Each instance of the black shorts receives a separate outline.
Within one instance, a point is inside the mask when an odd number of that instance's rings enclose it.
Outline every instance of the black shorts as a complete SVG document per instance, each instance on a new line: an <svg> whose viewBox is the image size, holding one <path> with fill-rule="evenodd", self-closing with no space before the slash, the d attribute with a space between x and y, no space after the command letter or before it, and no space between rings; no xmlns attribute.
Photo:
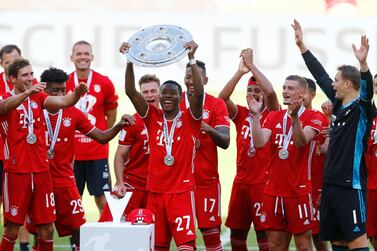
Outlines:
<svg viewBox="0 0 377 251"><path fill-rule="evenodd" d="M85 187L85 183L87 183L89 194L98 197L104 194L104 191L111 191L111 180L109 167L108 163L108 159L101 159L99 160L77 161L76 160L74 166L74 170L77 188L78 188L80 195L82 195Z"/></svg>
<svg viewBox="0 0 377 251"><path fill-rule="evenodd" d="M329 184L324 184L321 197L320 214L320 238L323 240L328 240L332 241L343 240L347 242L351 242L360 236L366 233L366 191L354 189L346 187Z"/></svg>

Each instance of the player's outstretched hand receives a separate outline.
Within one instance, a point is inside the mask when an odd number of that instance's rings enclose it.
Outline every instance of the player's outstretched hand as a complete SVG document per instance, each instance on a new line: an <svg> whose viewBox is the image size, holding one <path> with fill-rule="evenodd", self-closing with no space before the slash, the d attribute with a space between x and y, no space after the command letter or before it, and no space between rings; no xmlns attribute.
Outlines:
<svg viewBox="0 0 377 251"><path fill-rule="evenodd" d="M131 48L131 44L127 43L128 42L123 42L120 47L119 50L122 54L126 54L124 53L128 52L129 48Z"/></svg>
<svg viewBox="0 0 377 251"><path fill-rule="evenodd" d="M38 83L34 85L33 84L31 88L27 90L27 92L29 95L33 95L44 90L46 88L46 84L45 82L42 82Z"/></svg>
<svg viewBox="0 0 377 251"><path fill-rule="evenodd" d="M86 84L87 83L82 82L81 81L77 87L76 86L75 93L80 96L81 96L88 92L88 88Z"/></svg>
<svg viewBox="0 0 377 251"><path fill-rule="evenodd" d="M260 97L258 102L251 94L248 94L247 97L247 101L250 112L254 115L258 114L262 111L261 110L263 103L263 96Z"/></svg>
<svg viewBox="0 0 377 251"><path fill-rule="evenodd" d="M126 114L124 114L121 119L119 123L122 126L129 125L133 125L135 124L135 120L134 116Z"/></svg>
<svg viewBox="0 0 377 251"><path fill-rule="evenodd" d="M245 74L249 72L251 70L247 67L246 66L243 58L241 56L238 68L238 72L243 73L241 74Z"/></svg>
<svg viewBox="0 0 377 251"><path fill-rule="evenodd" d="M194 55L198 47L198 43L197 45L192 39L192 41L185 43L184 46L185 48L189 49L188 57L189 59L193 59L194 57Z"/></svg>
<svg viewBox="0 0 377 251"><path fill-rule="evenodd" d="M356 57L360 63L360 65L365 65L366 63L368 53L369 49L369 39L365 36L367 35L362 35L361 38L360 47L358 50L355 45L356 44L352 44L352 46L354 53Z"/></svg>
<svg viewBox="0 0 377 251"><path fill-rule="evenodd" d="M123 182L117 182L115 185L113 190L114 194L117 198L123 198L125 195L127 191L127 189Z"/></svg>
<svg viewBox="0 0 377 251"><path fill-rule="evenodd" d="M330 137L330 127L328 126L324 127L322 127L321 132L322 135L326 138Z"/></svg>
<svg viewBox="0 0 377 251"><path fill-rule="evenodd" d="M299 48L301 52L303 52L307 50L304 43L303 38L303 32L300 24L295 18L294 21L291 25L294 31L295 38L295 42L296 44Z"/></svg>
<svg viewBox="0 0 377 251"><path fill-rule="evenodd" d="M288 103L289 113L290 116L293 117L298 117L298 112L303 103L302 99L295 99L297 100L292 100L292 101Z"/></svg>

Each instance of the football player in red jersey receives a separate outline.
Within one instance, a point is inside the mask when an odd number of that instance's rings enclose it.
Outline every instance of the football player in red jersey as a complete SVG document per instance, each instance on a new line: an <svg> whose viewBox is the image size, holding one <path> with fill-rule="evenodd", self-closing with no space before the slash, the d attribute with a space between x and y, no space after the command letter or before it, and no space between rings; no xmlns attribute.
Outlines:
<svg viewBox="0 0 377 251"><path fill-rule="evenodd" d="M195 153L195 144L199 136L203 109L203 99L204 93L202 80L194 55L198 45L192 41L184 45L189 49L188 55L191 66L194 90L189 101L191 107L183 111L180 110L180 103L182 99L182 90L180 85L172 80L166 81L161 85L159 99L162 110L150 105L140 93L136 90L132 63L127 63L125 87L126 93L131 100L138 113L143 119L147 128L150 148L147 188L150 192L147 204L147 208L151 210L156 216L156 225L155 250L169 250L171 238L173 237L179 250L194 250L196 236L194 222L194 208L193 191L195 186L193 173L194 169L193 160ZM125 52L129 48L130 44L122 43L121 52Z"/></svg>
<svg viewBox="0 0 377 251"><path fill-rule="evenodd" d="M133 116L124 115L121 120L113 127L103 131L95 127L85 115L85 114L75 107L64 108L53 111L44 110L44 117L48 135L47 144L47 148L53 191L55 196L56 220L54 224L60 237L72 235L76 250L79 250L80 244L80 226L85 223L85 217L80 195L76 186L73 168L74 155L75 151L74 136L76 130L102 144L106 144L117 135L123 126L134 123ZM64 71L54 68L49 68L42 73L41 77L41 81L46 83L46 87L45 92L51 96L62 96L66 95L66 83L68 76Z"/></svg>
<svg viewBox="0 0 377 251"><path fill-rule="evenodd" d="M196 153L194 162L195 170L194 175L196 188L194 193L195 197L195 210L198 227L201 231L205 246L207 250L220 251L222 248L220 237L221 223L221 192L218 168L218 159L217 146L227 150L230 142L230 128L228 112L224 101L205 92L203 104L203 116L200 136L197 142L196 149ZM181 103L181 109L184 110L189 107L189 100L194 90L191 67L189 63L186 66L184 81L188 91L183 93L183 97ZM206 68L204 62L197 60L197 65L205 86L208 82L208 78L206 74Z"/></svg>
<svg viewBox="0 0 377 251"><path fill-rule="evenodd" d="M128 191L132 191L132 196L123 214L126 219L128 213L134 209L141 208L145 208L149 192L146 189L147 178L148 174L149 152L149 148L147 130L141 117L137 113L134 115L135 119L135 123L124 126L119 135L119 144L114 157L114 167L116 179L116 183L114 187L115 196L122 197ZM154 75L145 74L147 75L142 76L139 81L140 91L149 104L159 108L158 94L159 95L160 80ZM112 221L112 217L108 205L106 205L99 221Z"/></svg>
<svg viewBox="0 0 377 251"><path fill-rule="evenodd" d="M288 106L288 110L274 111L268 114L262 128L260 124L262 100L257 101L249 95L249 108L254 117L252 132L254 144L256 148L262 147L271 141L270 148L272 157L268 166L268 175L264 190L262 214L266 215L263 224L267 231L270 250L289 249L289 235L293 234L297 249L312 250L311 237L312 206L311 195L310 166L314 148L311 143L322 127L321 117L313 111L304 108L302 101L307 89L307 82L303 78L296 75L289 75L283 85L283 92L284 104Z"/></svg>
<svg viewBox="0 0 377 251"><path fill-rule="evenodd" d="M14 90L10 93L4 95L3 98L12 98L16 95L26 95L31 93L36 93L29 97L27 96L20 100L21 104L17 106L3 106L0 117L1 133L5 140L4 153L5 160L3 193L4 201L5 228L0 247L2 251L13 250L19 228L24 222L27 215L37 225L39 233L39 242L40 250L53 250L53 223L55 219L55 204L50 175L46 147L45 132L43 120L43 109L54 110L74 105L87 90L86 85L80 84L74 92L62 97L50 97L42 92L37 92L44 88L44 84L33 84L34 79L32 67L27 59L17 59L9 67L9 77L14 86Z"/></svg>
<svg viewBox="0 0 377 251"><path fill-rule="evenodd" d="M81 82L85 82L88 87L88 93L81 98L76 107L86 114L91 123L101 130L105 130L112 127L115 123L118 103L117 102L118 98L113 84L109 78L95 71L90 67L94 57L91 44L85 41L78 41L73 45L71 59L75 66L75 71L70 74L67 83L67 91L73 91L75 87ZM76 182L79 191L82 196L86 183L88 188L89 194L94 196L100 215L106 202L104 191L110 191L111 186L110 171L108 163L109 145L99 143L89 137L77 132L76 136L75 159L75 163L74 167Z"/></svg>
<svg viewBox="0 0 377 251"><path fill-rule="evenodd" d="M242 76L251 71L253 75L248 81L247 90L247 95L252 95L256 100L263 99L263 104L261 108L262 115L261 124L270 111L281 109L275 92L271 83L257 67L254 63L254 57L252 49L244 49L241 53L241 58L238 70L225 86L219 95L226 103L230 117L236 126L237 136L237 172L234 180L227 218L225 225L231 229L231 242L232 250L247 250L247 236L250 229L251 223L253 223L256 234L259 250L268 250L268 243L267 236L262 225L261 212L264 185L266 181L267 165L261 163L267 163L270 157L269 146L256 150L253 144L251 129L252 129L253 117L248 108L243 106L234 104L230 98L235 88Z"/></svg>
<svg viewBox="0 0 377 251"><path fill-rule="evenodd" d="M5 95L3 94L8 93L13 89L13 85L9 79L8 72L9 65L16 59L21 58L21 50L15 45L10 44L3 46L0 50L0 63L4 70L0 75L0 95ZM19 239L20 251L24 251L28 250L29 240L29 234L23 225L19 231ZM0 174L2 174L3 166L3 161L4 157L3 152L4 143L2 138L0 136ZM0 186L0 193L2 190L2 185ZM0 195L0 199L2 202L2 195ZM33 83L37 83L36 79Z"/></svg>

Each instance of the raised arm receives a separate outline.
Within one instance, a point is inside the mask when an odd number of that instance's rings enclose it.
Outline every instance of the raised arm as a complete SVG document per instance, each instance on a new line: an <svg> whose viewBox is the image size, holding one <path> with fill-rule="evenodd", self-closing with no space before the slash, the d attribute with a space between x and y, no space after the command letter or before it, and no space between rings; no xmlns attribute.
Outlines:
<svg viewBox="0 0 377 251"><path fill-rule="evenodd" d="M221 91L218 96L218 98L223 99L225 102L227 107L228 113L230 118L233 119L237 113L237 106L234 104L230 98L236 86L244 74L248 73L250 70L244 65L244 61L242 57L241 57L238 69L234 75L228 82Z"/></svg>
<svg viewBox="0 0 377 251"><path fill-rule="evenodd" d="M131 62L128 62L126 67L125 78L125 91L127 95L130 99L134 106L137 112L141 117L145 117L147 113L148 109L148 104L147 102L140 92L137 91L135 87L135 78L134 74L133 65ZM119 50L123 54L130 48L130 44L124 42L121 46Z"/></svg>
<svg viewBox="0 0 377 251"><path fill-rule="evenodd" d="M74 92L69 93L64 96L48 96L45 101L44 105L47 110L50 111L56 111L60 109L72 106L77 103L77 102L83 94L85 94L88 90L86 84L82 83L81 82L77 88L76 88Z"/></svg>
<svg viewBox="0 0 377 251"><path fill-rule="evenodd" d="M253 53L252 49L248 48L249 49L244 49L241 53L242 58L243 58L246 66L248 67L259 84L259 85L263 91L266 96L267 100L265 101L266 103L266 107L271 111L275 110L276 111L280 109L280 107L278 99L275 91L274 91L272 83L268 80L266 76L262 73L254 63L253 57Z"/></svg>
<svg viewBox="0 0 377 251"><path fill-rule="evenodd" d="M352 44L352 46L355 56L358 60L360 65L361 80L360 91L360 95L361 99L369 101L372 100L373 96L373 79L372 75L369 70L369 68L367 62L367 57L369 49L369 42L368 38L364 35L361 36L360 48L358 50L355 45L356 44Z"/></svg>
<svg viewBox="0 0 377 251"><path fill-rule="evenodd" d="M34 85L29 89L19 94L11 96L5 99L0 101L0 115L6 114L7 113L15 109L20 105L22 104L24 100L28 98L29 96L37 93L44 90L45 86L46 86L45 83L39 83L35 85Z"/></svg>
<svg viewBox="0 0 377 251"><path fill-rule="evenodd" d="M184 47L189 49L188 58L189 58L190 66L192 71L192 75L194 91L189 99L191 112L196 119L197 119L201 118L203 110L203 101L204 95L203 80L200 74L199 69L194 58L194 55L198 47L198 46L194 41L190 41L184 45Z"/></svg>
<svg viewBox="0 0 377 251"><path fill-rule="evenodd" d="M294 20L294 24L291 25L294 31L295 37L295 41L301 53L307 67L310 72L317 82L320 87L329 99L333 102L335 101L335 91L331 85L333 82L324 68L314 55L309 51L303 41L303 34L302 29L300 23L296 20Z"/></svg>
<svg viewBox="0 0 377 251"><path fill-rule="evenodd" d="M131 115L123 115L120 121L111 128L103 131L98 129L99 128L94 128L91 132L86 135L87 136L102 144L106 144L107 143L115 137L123 127L127 124L134 124L135 118Z"/></svg>

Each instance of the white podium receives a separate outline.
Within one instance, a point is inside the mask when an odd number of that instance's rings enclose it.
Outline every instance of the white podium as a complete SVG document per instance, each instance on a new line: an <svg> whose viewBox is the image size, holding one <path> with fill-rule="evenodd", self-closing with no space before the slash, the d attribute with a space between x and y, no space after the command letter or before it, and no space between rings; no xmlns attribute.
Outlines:
<svg viewBox="0 0 377 251"><path fill-rule="evenodd" d="M154 224L146 225L133 225L128 222L121 223L105 222L88 222L80 227L80 247L81 251L154 251Z"/></svg>

